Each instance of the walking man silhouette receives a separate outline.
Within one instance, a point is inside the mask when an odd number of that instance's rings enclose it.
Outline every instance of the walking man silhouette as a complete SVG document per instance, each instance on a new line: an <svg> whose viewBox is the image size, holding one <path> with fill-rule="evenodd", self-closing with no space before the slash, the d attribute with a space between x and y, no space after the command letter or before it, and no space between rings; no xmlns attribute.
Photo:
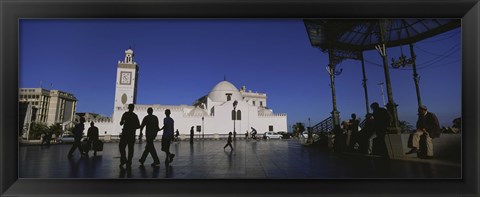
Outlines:
<svg viewBox="0 0 480 197"><path fill-rule="evenodd" d="M164 125L160 130L164 130L163 133L161 142L162 146L161 150L165 152L166 154L165 164L171 163L172 162L175 155L170 153L170 146L172 139L173 141L174 133L174 121L170 116L171 112L170 109L166 109L165 112L166 117L165 117L163 121Z"/></svg>
<svg viewBox="0 0 480 197"><path fill-rule="evenodd" d="M94 122L92 121L90 124L91 126L88 130L87 134L89 146L92 147L95 142L96 144L99 139L99 132L98 127L94 126ZM98 155L97 154L97 150L96 149L92 149L94 150L94 156ZM85 153L86 154L88 155L88 150L86 150Z"/></svg>
<svg viewBox="0 0 480 197"><path fill-rule="evenodd" d="M224 149L228 146L230 146L232 152L233 148L231 142L232 144L232 132L229 132L229 137L228 135L227 143L224 147Z"/></svg>
<svg viewBox="0 0 480 197"><path fill-rule="evenodd" d="M83 136L84 124L85 120L84 117L81 117L80 119L80 123L76 124L73 130L74 138L74 142L68 154L68 158L69 158L73 157L73 153L77 147L82 156L86 155L85 154L81 146L81 140Z"/></svg>
<svg viewBox="0 0 480 197"><path fill-rule="evenodd" d="M149 153L150 153L154 161L151 165L152 166L156 166L160 164L155 147L154 146L154 140L156 137L159 130L159 122L157 116L153 115L153 110L150 106L147 110L148 115L144 117L144 118L140 127L140 132L142 133L143 128L146 127L146 139L147 145L146 143L145 149L139 161L141 163L142 167L144 163Z"/></svg>
<svg viewBox="0 0 480 197"><path fill-rule="evenodd" d="M135 132L140 126L139 120L137 115L133 112L135 107L134 104L129 104L128 107L128 111L123 114L119 125L123 125L119 146L120 154L121 154L120 163L120 168L121 166L122 168L125 163L127 166L127 168L131 168L132 159L133 155L135 139ZM128 159L126 156L126 150L125 150L128 145Z"/></svg>

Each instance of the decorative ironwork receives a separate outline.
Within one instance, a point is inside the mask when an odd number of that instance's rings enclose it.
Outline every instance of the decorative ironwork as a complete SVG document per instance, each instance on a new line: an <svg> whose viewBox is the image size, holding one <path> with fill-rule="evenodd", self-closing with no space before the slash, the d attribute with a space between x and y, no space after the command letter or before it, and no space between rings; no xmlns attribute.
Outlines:
<svg viewBox="0 0 480 197"><path fill-rule="evenodd" d="M416 55L413 53L412 52L412 57L407 59L407 58L403 53L403 45L400 45L400 50L401 54L397 61L393 57L392 60L391 58L392 62L391 64L393 68L397 68L401 67L412 66L415 64ZM401 32L401 31L398 31L398 35L400 38ZM407 33L408 35L408 32Z"/></svg>
<svg viewBox="0 0 480 197"><path fill-rule="evenodd" d="M319 123L313 126L312 129L312 133L317 133L317 134L321 132L329 132L333 130L333 119L331 116L323 120Z"/></svg>
<svg viewBox="0 0 480 197"><path fill-rule="evenodd" d="M397 68L409 66L413 65L415 62L415 56L407 59L402 53L398 60L393 59L395 58L390 59L392 60L391 66L392 65L393 68Z"/></svg>
<svg viewBox="0 0 480 197"><path fill-rule="evenodd" d="M376 49L382 57L385 57L386 55L386 49L385 44L380 44L375 46Z"/></svg>
<svg viewBox="0 0 480 197"><path fill-rule="evenodd" d="M336 69L336 65L332 64L328 64L326 67L326 69L329 75L337 76L341 74L343 72L343 68L338 69L340 70Z"/></svg>

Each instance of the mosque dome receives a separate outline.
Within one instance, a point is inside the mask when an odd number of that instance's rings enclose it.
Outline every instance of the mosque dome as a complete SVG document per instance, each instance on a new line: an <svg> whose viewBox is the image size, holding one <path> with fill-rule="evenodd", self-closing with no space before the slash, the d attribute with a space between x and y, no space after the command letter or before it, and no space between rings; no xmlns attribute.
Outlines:
<svg viewBox="0 0 480 197"><path fill-rule="evenodd" d="M238 89L231 83L225 80L217 84L211 91L208 96L212 101L217 102L224 102L228 101L228 95L230 95L232 101L233 100L242 100L242 97Z"/></svg>
<svg viewBox="0 0 480 197"><path fill-rule="evenodd" d="M208 113L204 110L200 108L196 107L195 108L191 110L188 114L190 116L208 116Z"/></svg>

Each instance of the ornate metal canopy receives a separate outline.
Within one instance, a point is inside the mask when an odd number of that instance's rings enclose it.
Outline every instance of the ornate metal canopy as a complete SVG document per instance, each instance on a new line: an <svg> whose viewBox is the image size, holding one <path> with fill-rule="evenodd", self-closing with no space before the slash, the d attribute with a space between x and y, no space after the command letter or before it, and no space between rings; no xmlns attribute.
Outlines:
<svg viewBox="0 0 480 197"><path fill-rule="evenodd" d="M336 59L359 59L362 51L375 49L375 45L385 44L387 48L413 43L459 27L461 22L460 19L305 19L304 21L310 41L312 46L320 48L324 52L328 50L331 54L333 52ZM384 30L383 39L381 38L380 30Z"/></svg>

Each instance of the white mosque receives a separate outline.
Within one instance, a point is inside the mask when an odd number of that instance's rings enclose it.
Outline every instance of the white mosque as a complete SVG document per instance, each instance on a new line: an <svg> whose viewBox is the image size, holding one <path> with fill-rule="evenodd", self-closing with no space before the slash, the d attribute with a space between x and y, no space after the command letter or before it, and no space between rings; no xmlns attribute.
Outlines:
<svg viewBox="0 0 480 197"><path fill-rule="evenodd" d="M139 67L134 60L134 55L133 50L129 49L125 51L125 60L118 62L114 106L113 114L111 118L87 118L86 127L88 129L90 121L94 121L100 132L100 135L110 135L115 136L120 134L122 128L119 123L123 113L128 111L127 106L131 103L135 104L135 108L134 112L138 115L140 122L147 114L147 110L149 107L153 108L154 114L159 118L160 124L159 126L162 127L165 109L171 109L171 116L175 122L175 130L179 130L182 135L189 135L192 125L196 136L203 134L207 138L224 136L235 129L237 136L243 136L247 130L251 132L251 126L257 130L259 135L269 131L287 131L287 115L283 113L281 114L275 114L272 109L267 107L267 95L264 93L253 92L244 86L239 90L231 83L225 80L220 82L206 95L199 98L190 105L163 105L159 104L145 105L136 103L138 72ZM238 103L237 104L234 112L234 102ZM159 136L163 133L159 131Z"/></svg>

